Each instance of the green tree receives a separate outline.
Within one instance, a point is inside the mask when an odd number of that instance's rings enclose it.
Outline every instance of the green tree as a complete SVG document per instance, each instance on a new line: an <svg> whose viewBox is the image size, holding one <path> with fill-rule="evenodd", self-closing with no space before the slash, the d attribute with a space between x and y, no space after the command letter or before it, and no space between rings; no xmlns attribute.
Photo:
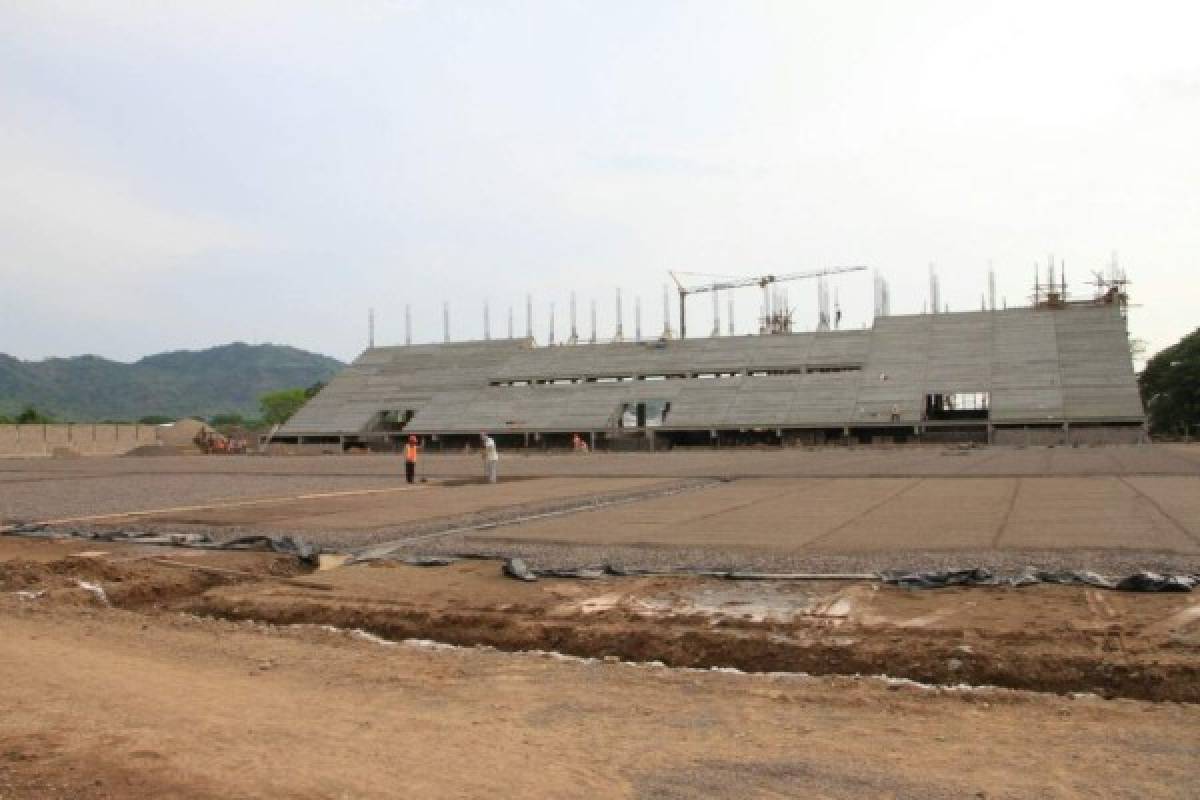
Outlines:
<svg viewBox="0 0 1200 800"><path fill-rule="evenodd" d="M326 386L326 382L322 381L318 381L305 389L305 395L308 400L315 396Z"/></svg>
<svg viewBox="0 0 1200 800"><path fill-rule="evenodd" d="M215 428L240 427L245 425L245 419L241 414L231 412L227 413L220 413L212 416L209 420L209 424Z"/></svg>
<svg viewBox="0 0 1200 800"><path fill-rule="evenodd" d="M12 424L13 420L5 415L0 415L0 424Z"/></svg>
<svg viewBox="0 0 1200 800"><path fill-rule="evenodd" d="M16 421L19 424L48 424L54 422L52 417L39 411L34 406L29 405L17 416Z"/></svg>
<svg viewBox="0 0 1200 800"><path fill-rule="evenodd" d="M1200 426L1200 328L1173 345L1163 350L1148 361L1138 380L1143 402L1146 408L1152 432L1160 435L1183 434Z"/></svg>
<svg viewBox="0 0 1200 800"><path fill-rule="evenodd" d="M160 425L172 423L176 420L170 416L160 415L147 415L138 419L138 424L145 425Z"/></svg>
<svg viewBox="0 0 1200 800"><path fill-rule="evenodd" d="M259 401L264 422L270 425L281 424L285 422L303 406L307 400L305 389L301 388L293 388L266 393L260 396Z"/></svg>

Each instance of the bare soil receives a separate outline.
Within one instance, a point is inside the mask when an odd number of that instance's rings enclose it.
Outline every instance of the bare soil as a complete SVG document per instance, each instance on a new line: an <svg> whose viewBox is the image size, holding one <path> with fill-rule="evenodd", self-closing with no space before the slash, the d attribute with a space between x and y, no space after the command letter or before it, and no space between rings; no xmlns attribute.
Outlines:
<svg viewBox="0 0 1200 800"><path fill-rule="evenodd" d="M955 657L966 665L1008 658L1036 665L1035 653L1076 664L1087 653L1116 667L1160 665L1143 686L1196 685L1173 669L1197 659L1191 596L1140 598L1061 591L895 592L862 587L734 587L727 583L668 580L520 583L499 577L496 564L475 562L446 568L357 567L318 572L303 578L333 588L294 591L286 564L265 554L199 554L195 564L252 573L250 577L201 577L157 563L163 554L116 547L101 555L72 544L0 539L0 708L0 798L431 797L812 797L846 798L1191 797L1200 746L1200 712L1195 705L986 689L939 689L880 679L702 671L414 643L393 645L310 623L325 622L436 633L515 637L498 644L571 644L627 655L619 631L634 636L641 655L675 660L742 659L755 650L772 665L800 639L833 658L835 640L878 639L876 651L930 648L929 659ZM295 617L300 626L206 618L171 610L197 603ZM103 586L115 605L108 606L73 582L86 576ZM1042 621L1022 634L1017 619ZM50 589L35 600L14 593Z"/></svg>
<svg viewBox="0 0 1200 800"><path fill-rule="evenodd" d="M427 569L385 562L312 571L281 555L0 537L0 798L299 797L1192 797L1200 748L1200 594L1144 595L1068 587L902 590L867 582L743 582L683 576L520 582L503 577L497 561L469 560ZM732 451L615 456L506 455L500 486L477 485L477 458L449 455L424 461L425 485L403 486L394 457L0 460L0 520L117 516L58 527L179 528L213 533L294 532L336 548L394 540L397 553L448 552L528 556L542 566L595 562L842 571L975 565L1200 572L1200 447ZM696 488L686 481L722 476L735 480Z"/></svg>
<svg viewBox="0 0 1200 800"><path fill-rule="evenodd" d="M1200 601L1191 594L1140 595L1074 587L970 588L916 591L867 582L801 581L742 581L688 576L542 580L532 585L505 577L497 562L469 560L442 567L420 567L384 562L322 570L298 580L298 564L279 555L117 547L111 549L67 552L60 559L11 557L0 563L0 590L35 604L108 605L135 610L165 610L283 625L316 624L365 630L391 640L424 639L465 646L483 645L511 651L548 650L581 657L664 663L669 666L821 674L882 674L926 683L986 685L1064 693L1081 692L1158 701L1200 702ZM20 542L24 551L37 543Z"/></svg>

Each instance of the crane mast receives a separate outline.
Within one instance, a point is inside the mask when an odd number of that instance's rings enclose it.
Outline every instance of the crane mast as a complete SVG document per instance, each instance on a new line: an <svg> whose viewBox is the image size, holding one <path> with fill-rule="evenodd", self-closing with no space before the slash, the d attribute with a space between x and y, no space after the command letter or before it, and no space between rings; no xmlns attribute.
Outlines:
<svg viewBox="0 0 1200 800"><path fill-rule="evenodd" d="M832 275L866 270L867 266L837 266L824 269L775 275L769 274L756 277L728 280L690 286L685 286L679 277L679 273L669 270L668 273L675 284L679 295L679 321L680 339L686 338L686 300L689 295L710 292L715 292L753 286L761 288L764 294L764 309L770 309L769 290L775 284L788 281L816 278Z"/></svg>

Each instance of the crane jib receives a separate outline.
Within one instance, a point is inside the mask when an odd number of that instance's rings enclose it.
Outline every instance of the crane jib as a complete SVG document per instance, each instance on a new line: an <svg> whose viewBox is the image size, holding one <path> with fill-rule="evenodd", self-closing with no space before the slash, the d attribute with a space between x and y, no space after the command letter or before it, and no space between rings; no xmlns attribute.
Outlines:
<svg viewBox="0 0 1200 800"><path fill-rule="evenodd" d="M867 266L857 265L853 266L839 266L816 270L778 275L766 275L729 281L717 282L686 287L674 271L668 270L669 275L678 288L680 303L680 338L686 338L686 297L691 294L721 291L752 286L757 286L764 289L770 284L786 281L798 280L868 270Z"/></svg>

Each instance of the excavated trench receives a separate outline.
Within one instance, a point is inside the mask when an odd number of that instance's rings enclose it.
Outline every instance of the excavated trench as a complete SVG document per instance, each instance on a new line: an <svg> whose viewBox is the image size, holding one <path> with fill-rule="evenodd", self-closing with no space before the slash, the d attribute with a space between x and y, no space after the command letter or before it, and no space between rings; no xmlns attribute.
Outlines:
<svg viewBox="0 0 1200 800"><path fill-rule="evenodd" d="M420 639L461 646L487 646L506 651L541 650L588 658L614 657L631 662L661 662L669 667L732 668L747 672L792 672L816 675L884 675L928 684L990 686L1067 694L1080 692L1153 701L1200 702L1200 660L1115 659L1105 651L1107 637L1080 636L1077 643L1090 652L1062 652L1062 640L1051 644L1037 637L1014 634L964 645L960 635L928 633L897 635L862 632L824 637L796 636L795 632L770 624L712 624L709 618L674 618L668 621L633 620L616 613L569 619L542 619L535 609L494 612L442 610L386 609L278 598L207 594L190 599L181 608L195 614L284 625L315 624L362 630L388 640Z"/></svg>
<svg viewBox="0 0 1200 800"><path fill-rule="evenodd" d="M389 640L421 639L462 646L488 646L506 651L551 651L579 657L610 658L694 668L734 668L748 672L792 672L816 675L884 675L928 684L990 686L1058 693L1082 692L1152 701L1200 702L1200 642L1194 637L1143 641L1120 625L1037 627L969 631L876 624L842 624L826 616L780 619L687 612L652 614L616 604L591 610L584 604L550 606L543 602L458 603L432 595L392 602L337 586L327 573L311 573L287 556L262 556L253 565L234 568L188 563L169 555L123 561L74 557L50 562L12 561L0 563L0 592L16 592L34 602L101 603L144 613L185 613L282 625L312 624L362 630ZM986 599L989 592L1028 592L1021 589L970 589ZM81 583L102 587L104 601ZM1064 598L1083 589L1057 587Z"/></svg>

